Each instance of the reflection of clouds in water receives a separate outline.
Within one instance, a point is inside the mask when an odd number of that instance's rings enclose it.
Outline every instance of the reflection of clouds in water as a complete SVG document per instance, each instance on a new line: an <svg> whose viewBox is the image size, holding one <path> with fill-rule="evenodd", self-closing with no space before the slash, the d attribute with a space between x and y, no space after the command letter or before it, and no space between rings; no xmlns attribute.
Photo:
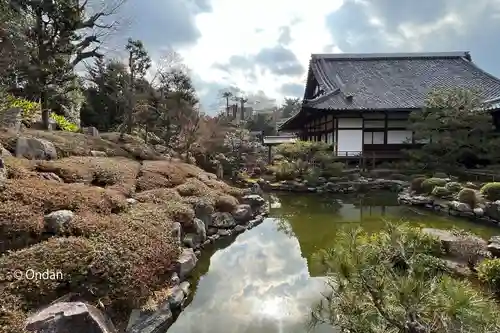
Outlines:
<svg viewBox="0 0 500 333"><path fill-rule="evenodd" d="M225 249L218 251L212 256L209 271L199 282L197 292L192 302L181 314L174 325L169 329L169 333L256 332L264 333L271 332L301 333L305 331L304 322L308 314L311 303L319 298L325 282L319 278L309 278L306 259L302 258L298 241L278 231L273 221L269 218L261 225L240 235L232 245Z"/></svg>

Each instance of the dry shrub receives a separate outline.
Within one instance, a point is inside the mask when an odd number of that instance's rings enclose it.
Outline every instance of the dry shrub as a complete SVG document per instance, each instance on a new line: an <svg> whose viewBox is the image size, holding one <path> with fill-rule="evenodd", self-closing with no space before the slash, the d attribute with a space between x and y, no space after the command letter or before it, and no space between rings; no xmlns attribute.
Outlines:
<svg viewBox="0 0 500 333"><path fill-rule="evenodd" d="M140 164L136 161L118 157L114 158L100 157L71 157L53 161L42 161L37 164L37 171L52 172L56 174L68 183L74 183L76 182L104 187L118 191L126 195L131 195L135 190L135 186L136 178L139 172Z"/></svg>
<svg viewBox="0 0 500 333"><path fill-rule="evenodd" d="M170 201L181 201L182 197L179 194L175 189L165 188L160 188L151 190L141 192L135 195L135 199L141 202L160 203L164 203Z"/></svg>
<svg viewBox="0 0 500 333"><path fill-rule="evenodd" d="M7 170L7 177L14 179L21 179L33 177L36 163L34 161L22 158L10 157L4 157L3 160Z"/></svg>
<svg viewBox="0 0 500 333"><path fill-rule="evenodd" d="M0 271L5 272L13 271L17 269L24 270L28 267L34 271L57 270L63 273L63 280L16 280L0 286L0 295L12 295L3 299L19 299L15 302L21 305L24 311L33 310L54 300L69 292L80 293L87 301L94 302L99 298L112 313L121 313L127 315L132 308L138 307L148 299L151 290L157 290L163 286L167 275L179 254L179 247L171 237L172 221L165 217L166 208L158 205L138 205L126 213L107 216L104 223L98 215L83 214L72 223L74 229L86 237L55 237L26 249L10 253L0 258Z"/></svg>
<svg viewBox="0 0 500 333"><path fill-rule="evenodd" d="M225 212L233 212L236 207L239 203L237 199L236 198L229 195L221 195L216 198L215 207L218 211Z"/></svg>
<svg viewBox="0 0 500 333"><path fill-rule="evenodd" d="M164 159L158 152L149 145L148 145L140 138L136 136L128 135L127 134L122 137L120 133L114 132L107 133L101 133L100 137L119 146L122 149L138 160L153 160Z"/></svg>
<svg viewBox="0 0 500 333"><path fill-rule="evenodd" d="M145 161L141 169L141 177L139 177L137 184L138 191L144 191L164 187L171 188L185 183L188 178L196 177L196 176L204 171L195 166L180 162L172 161L168 161Z"/></svg>
<svg viewBox="0 0 500 333"><path fill-rule="evenodd" d="M216 200L217 197L221 195L221 194L215 192L211 192L207 194L202 196L190 196L184 197L182 198L182 202L183 202L192 206L194 206L193 207L202 202L208 205L215 206Z"/></svg>
<svg viewBox="0 0 500 333"><path fill-rule="evenodd" d="M195 178L190 178L186 181L187 182L176 187L176 189L180 195L184 197L189 196L202 196L214 190L211 189L205 184L201 181Z"/></svg>
<svg viewBox="0 0 500 333"><path fill-rule="evenodd" d="M244 196L244 191L241 189L231 186L220 180L213 179L209 179L203 181L207 186L211 188L219 191L229 195L235 197L239 200Z"/></svg>
<svg viewBox="0 0 500 333"><path fill-rule="evenodd" d="M75 211L89 210L105 214L115 212L123 211L128 205L124 197L117 192L100 188L77 184L67 184L37 179L28 179L10 180L5 181L5 189L0 194L0 201L16 201L22 204L30 206L33 210L43 213L47 213L58 210L65 209Z"/></svg>
<svg viewBox="0 0 500 333"><path fill-rule="evenodd" d="M22 248L41 241L44 225L43 220L44 214L38 211L34 211L31 207L16 201L6 201L0 203L0 255L8 250L12 250Z"/></svg>
<svg viewBox="0 0 500 333"><path fill-rule="evenodd" d="M25 329L25 324L27 317L27 313L21 310L17 304L19 302L15 299L11 300L6 299L9 297L14 298L10 295L6 295L0 294L0 298L2 299L2 305L0 308L0 333L29 333ZM1 294L1 287L0 292Z"/></svg>

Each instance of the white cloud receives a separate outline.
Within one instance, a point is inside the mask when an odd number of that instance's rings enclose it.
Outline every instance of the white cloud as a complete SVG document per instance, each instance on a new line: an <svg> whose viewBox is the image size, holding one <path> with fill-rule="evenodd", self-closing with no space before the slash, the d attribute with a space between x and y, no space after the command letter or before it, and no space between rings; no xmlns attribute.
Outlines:
<svg viewBox="0 0 500 333"><path fill-rule="evenodd" d="M232 55L240 55L244 56L258 53L262 48L277 46L280 34L280 27L289 26L292 40L288 47L306 68L311 53L319 53L332 43L331 35L325 25L325 16L341 7L343 0L312 0L308 1L294 0L258 0L250 1L212 0L213 12L200 14L196 18L197 29L201 32L201 36L196 45L179 50L187 64L202 80L219 83L223 85L235 85L250 93L261 90L280 101L283 97L279 90L280 86L286 83L304 83L304 78L291 79L286 77L278 77L269 73L256 72L257 80L253 81L242 73L236 72L229 75L212 67L216 63L227 62ZM337 47L333 50L340 51Z"/></svg>

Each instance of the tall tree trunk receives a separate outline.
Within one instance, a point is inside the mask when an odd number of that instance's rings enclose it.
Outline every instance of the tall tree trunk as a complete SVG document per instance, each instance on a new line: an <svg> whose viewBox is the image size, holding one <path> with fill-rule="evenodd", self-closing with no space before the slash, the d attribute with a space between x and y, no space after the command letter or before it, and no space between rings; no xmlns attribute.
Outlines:
<svg viewBox="0 0 500 333"><path fill-rule="evenodd" d="M43 14L41 9L38 9L36 13L36 20L37 40L38 62L38 78L37 82L39 86L39 94L40 104L42 116L42 122L44 130L49 130L50 126L50 111L48 103L46 88L47 86L47 80L45 71L46 57L44 41Z"/></svg>

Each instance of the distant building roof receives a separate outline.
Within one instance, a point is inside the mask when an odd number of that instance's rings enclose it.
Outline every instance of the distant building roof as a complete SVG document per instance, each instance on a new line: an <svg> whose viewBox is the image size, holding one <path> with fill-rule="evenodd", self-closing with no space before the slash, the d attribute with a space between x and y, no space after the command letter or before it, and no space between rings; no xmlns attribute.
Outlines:
<svg viewBox="0 0 500 333"><path fill-rule="evenodd" d="M472 61L469 52L443 52L437 53L328 54L312 54L310 64L303 107L318 109L339 110L409 110L422 108L429 91L435 88L444 88L457 87L478 90L485 101L500 98L500 80L476 66ZM315 98L311 98L313 87L315 80L318 84L321 94ZM287 127L300 112L283 124Z"/></svg>

